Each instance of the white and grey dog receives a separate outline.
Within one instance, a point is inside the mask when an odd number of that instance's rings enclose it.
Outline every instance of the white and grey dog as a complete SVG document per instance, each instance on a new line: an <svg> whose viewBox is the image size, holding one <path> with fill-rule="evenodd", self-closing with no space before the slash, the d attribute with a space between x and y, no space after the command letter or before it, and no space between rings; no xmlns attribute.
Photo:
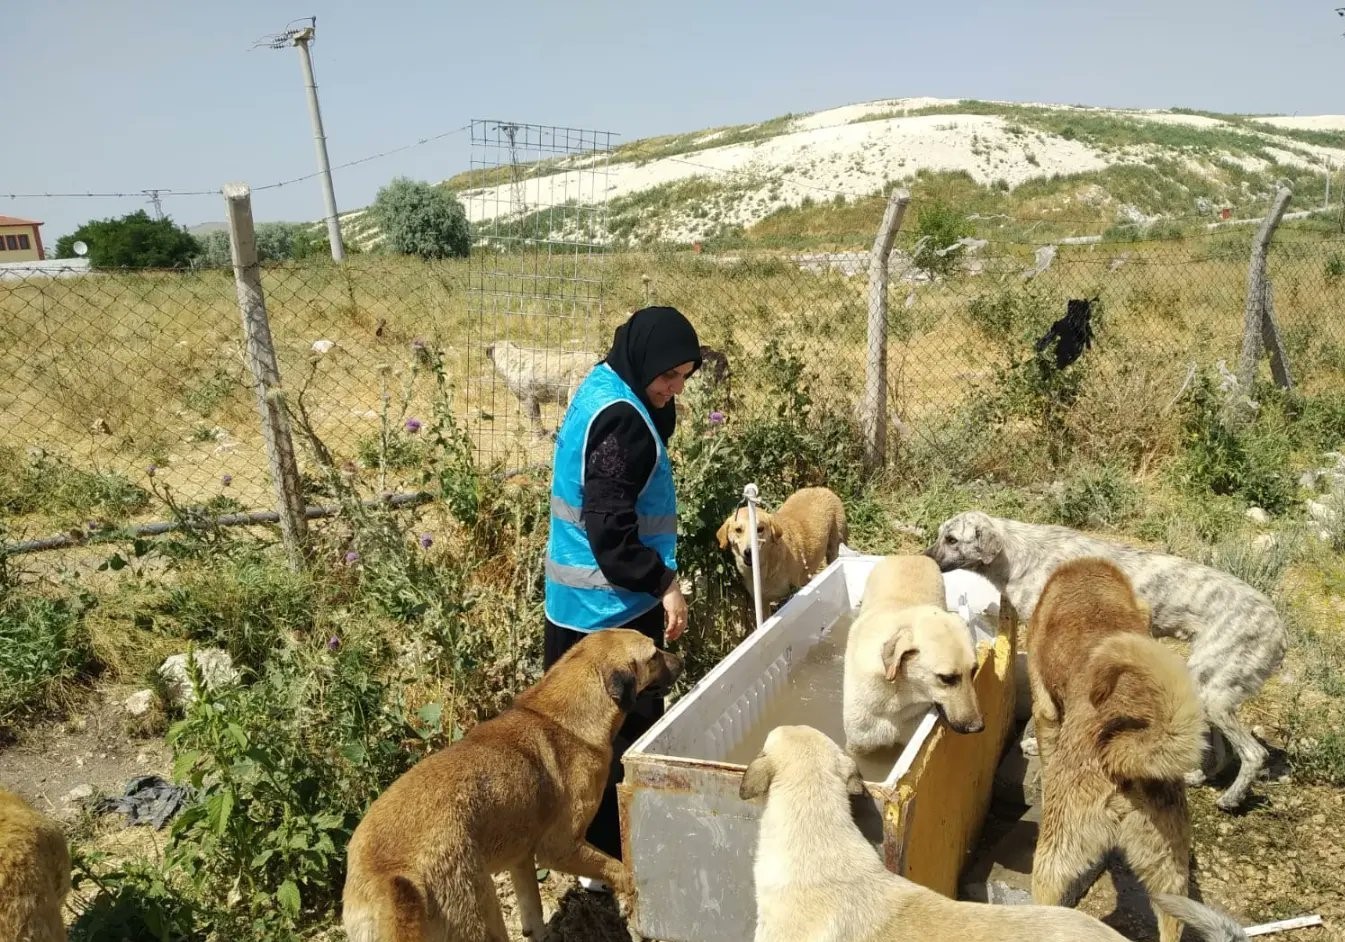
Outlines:
<svg viewBox="0 0 1345 942"><path fill-rule="evenodd" d="M1023 620L1031 617L1047 578L1061 562L1085 556L1103 557L1117 564L1133 582L1136 592L1151 608L1153 634L1190 641L1189 665L1207 721L1222 733L1241 761L1236 779L1218 798L1218 807L1229 812L1241 804L1267 757L1267 750L1235 715L1239 705L1257 692L1281 664L1287 645L1287 630L1268 597L1230 574L1188 560L1093 538L1064 527L1029 524L972 511L957 515L941 523L935 543L926 552L943 570L966 569L983 575L1005 594ZM1192 784L1203 782L1203 774L1196 770L1187 779Z"/></svg>
<svg viewBox="0 0 1345 942"><path fill-rule="evenodd" d="M518 398L536 437L542 437L546 434L541 422L540 403L555 402L565 405L571 392L576 389L602 357L593 353L519 347L508 340L498 340L486 347L486 353L512 393Z"/></svg>

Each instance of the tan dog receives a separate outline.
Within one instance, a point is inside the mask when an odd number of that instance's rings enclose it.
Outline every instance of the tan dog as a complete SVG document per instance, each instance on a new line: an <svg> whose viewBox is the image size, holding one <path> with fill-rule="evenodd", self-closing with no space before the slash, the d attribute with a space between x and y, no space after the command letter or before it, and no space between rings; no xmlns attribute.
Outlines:
<svg viewBox="0 0 1345 942"><path fill-rule="evenodd" d="M473 728L462 740L416 764L373 803L351 839L342 917L350 942L508 942L491 875L507 869L511 874L525 936L538 939L544 929L536 866L603 880L629 900L633 885L623 864L588 844L583 836L600 802L611 764L613 736L640 693L669 687L681 672L681 661L635 630L609 629L594 632L578 644L497 717Z"/></svg>
<svg viewBox="0 0 1345 942"><path fill-rule="evenodd" d="M971 678L977 661L969 627L963 619L945 610L945 592L942 574L933 560L923 556L888 556L878 563L868 577L858 617L851 626L846 647L843 680L843 721L847 747L860 754L910 741L921 718L932 705L937 708L950 727L961 733L975 733L985 728Z"/></svg>
<svg viewBox="0 0 1345 942"><path fill-rule="evenodd" d="M67 937L60 910L71 887L71 861L65 837L57 824L34 810L18 796L0 788L0 940L7 942L63 942Z"/></svg>
<svg viewBox="0 0 1345 942"><path fill-rule="evenodd" d="M755 942L1000 942L1007 939L1034 942L1122 942L1123 936L1078 910L1033 905L1003 906L954 901L886 870L879 855L853 821L849 796L863 793L864 785L854 761L826 736L811 727L787 726L774 729L767 737L762 753L746 767L739 788L744 801L766 796L754 866L757 913ZM1177 897L1174 904L1204 919L1200 926L1210 940L1246 939L1240 928L1230 920L1194 902Z"/></svg>
<svg viewBox="0 0 1345 942"><path fill-rule="evenodd" d="M1033 897L1037 903L1062 904L1084 888L1076 885L1110 850L1120 849L1149 893L1186 894L1192 836L1183 776L1200 764L1205 724L1194 686L1183 660L1150 636L1149 608L1138 600L1125 574L1111 561L1086 557L1061 564L1049 577L1028 628L1029 674L1043 774L1043 811L1033 869ZM1162 942L1179 942L1182 924L1155 906Z"/></svg>
<svg viewBox="0 0 1345 942"><path fill-rule="evenodd" d="M787 499L774 514L759 510L756 515L762 586L763 606L768 606L785 598L794 590L803 586L814 576L837 558L840 546L848 537L844 505L836 494L823 486L799 489ZM731 550L738 572L749 595L753 592L752 561L752 543L748 513L745 507L736 510L717 531L718 546L724 550Z"/></svg>

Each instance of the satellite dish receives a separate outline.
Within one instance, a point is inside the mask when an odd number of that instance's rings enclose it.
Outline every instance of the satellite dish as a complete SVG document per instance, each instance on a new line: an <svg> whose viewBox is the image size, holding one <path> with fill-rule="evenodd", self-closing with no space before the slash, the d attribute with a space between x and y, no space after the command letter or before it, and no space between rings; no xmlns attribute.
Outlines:
<svg viewBox="0 0 1345 942"><path fill-rule="evenodd" d="M88 245L83 241L77 241L73 244L72 248L76 255L83 258L88 252Z"/></svg>

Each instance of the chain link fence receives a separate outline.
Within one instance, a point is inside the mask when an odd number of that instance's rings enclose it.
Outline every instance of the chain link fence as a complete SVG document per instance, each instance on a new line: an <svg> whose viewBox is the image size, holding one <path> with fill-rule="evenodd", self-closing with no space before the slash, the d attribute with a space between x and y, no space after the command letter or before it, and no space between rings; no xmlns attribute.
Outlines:
<svg viewBox="0 0 1345 942"><path fill-rule="evenodd" d="M566 395L603 352L615 326L642 304L673 304L691 317L711 353L683 423L744 422L776 406L760 390L762 372L791 357L812 399L858 411L865 384L870 256L866 251L608 251L577 237L564 247L495 243L468 260L431 262L381 255L356 256L342 264L268 266L261 276L284 387L301 401L313 430L339 466L390 491L416 489L422 431L436 394L427 351L440 356L456 419L483 462L515 467L547 463ZM1140 469L1171 444L1171 412L1195 376L1223 361L1234 370L1241 340L1251 231L1243 228L1172 240L1047 245L967 239L945 254L931 254L911 232L900 233L889 261L887 329L888 461L899 466L956 468L962 474L994 474L1038 451L1043 468L1058 459L1061 441L1089 459L1125 461ZM39 272L0 283L0 496L9 540L138 519L149 512L148 488L166 486L179 503L225 512L275 506L243 343L232 271L97 271L59 279ZM1286 227L1276 237L1268 261L1275 311L1295 382L1306 391L1332 388L1345 379L1345 241L1317 230ZM500 354L502 341L535 351L523 367ZM1066 318L1071 301L1088 301L1087 317ZM1052 356L1079 340L1077 360Z"/></svg>

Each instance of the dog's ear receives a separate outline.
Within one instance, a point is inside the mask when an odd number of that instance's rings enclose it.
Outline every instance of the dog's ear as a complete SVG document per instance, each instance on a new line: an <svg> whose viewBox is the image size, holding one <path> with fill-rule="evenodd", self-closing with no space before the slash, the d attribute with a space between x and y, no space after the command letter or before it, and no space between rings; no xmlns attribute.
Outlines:
<svg viewBox="0 0 1345 942"><path fill-rule="evenodd" d="M885 641L881 649L881 657L885 672L885 676L888 681L895 681L909 659L919 653L915 643L914 633L908 625L904 624Z"/></svg>
<svg viewBox="0 0 1345 942"><path fill-rule="evenodd" d="M752 800L764 796L768 793L774 773L773 764L768 756L761 754L751 761L744 771L740 784L739 797L743 800Z"/></svg>
<svg viewBox="0 0 1345 942"><path fill-rule="evenodd" d="M865 788L863 778L853 757L845 753L841 753L838 758L841 774L846 783L847 793L854 796L865 794Z"/></svg>
<svg viewBox="0 0 1345 942"><path fill-rule="evenodd" d="M776 521L773 516L768 522L768 528L770 536L772 540L779 541L782 537L782 530Z"/></svg>
<svg viewBox="0 0 1345 942"><path fill-rule="evenodd" d="M614 669L607 674L605 681L605 690L622 712L629 712L634 708L638 694L637 685L637 675L634 663L625 667Z"/></svg>
<svg viewBox="0 0 1345 942"><path fill-rule="evenodd" d="M1003 550L1003 544L998 528L988 517L976 522L974 529L975 558L980 564L990 566Z"/></svg>
<svg viewBox="0 0 1345 942"><path fill-rule="evenodd" d="M730 515L724 522L718 530L716 534L717 543L720 550L726 550L729 548L728 537L728 529L734 518Z"/></svg>

